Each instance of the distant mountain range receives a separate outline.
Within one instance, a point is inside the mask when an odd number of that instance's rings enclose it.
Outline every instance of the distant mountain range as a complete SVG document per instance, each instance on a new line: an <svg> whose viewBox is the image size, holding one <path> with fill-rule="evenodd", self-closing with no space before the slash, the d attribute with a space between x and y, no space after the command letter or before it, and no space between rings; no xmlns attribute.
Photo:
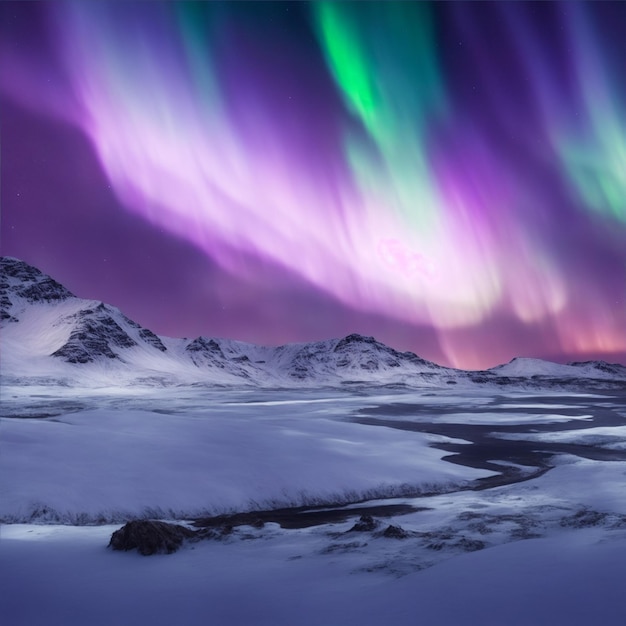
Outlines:
<svg viewBox="0 0 626 626"><path fill-rule="evenodd" d="M202 384L232 386L248 385L265 387L391 385L414 387L437 387L457 385L483 385L539 387L549 386L626 389L626 367L600 361L580 362L563 365L535 359L520 358L485 371L466 371L447 368L425 360L410 352L399 352L370 337L352 334L343 338L273 347L259 346L234 340L202 337L183 339L160 337L125 316L119 309L101 302L78 298L62 285L33 266L12 257L0 257L0 345L2 352L0 371L4 380L14 382L98 386L136 384Z"/></svg>

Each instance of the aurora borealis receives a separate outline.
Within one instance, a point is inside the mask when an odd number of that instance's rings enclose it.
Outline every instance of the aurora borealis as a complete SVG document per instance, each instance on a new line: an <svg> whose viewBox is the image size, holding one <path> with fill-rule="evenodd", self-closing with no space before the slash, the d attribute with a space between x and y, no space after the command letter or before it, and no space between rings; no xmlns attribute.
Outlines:
<svg viewBox="0 0 626 626"><path fill-rule="evenodd" d="M363 3L7 2L0 5L2 125L2 249L54 275L80 296L106 300L159 334L224 336L262 343L315 340L359 332L443 364L467 368L488 367L520 355L572 361L593 358L626 362L626 3L526 2Z"/></svg>

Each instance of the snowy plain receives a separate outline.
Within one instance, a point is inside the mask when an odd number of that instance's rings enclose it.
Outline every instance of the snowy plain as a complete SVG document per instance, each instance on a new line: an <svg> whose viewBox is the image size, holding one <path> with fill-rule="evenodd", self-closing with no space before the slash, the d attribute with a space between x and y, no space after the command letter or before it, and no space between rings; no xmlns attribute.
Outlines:
<svg viewBox="0 0 626 626"><path fill-rule="evenodd" d="M215 389L196 387L85 390L44 386L3 388L0 434L0 613L11 626L172 624L358 626L387 624L552 626L581 625L623 626L626 620L623 583L626 572L626 459L619 446L625 439L624 394L597 395L566 393L400 391L381 388L298 390ZM148 557L106 549L110 537L127 518L146 516L183 521L202 515L286 505L356 506L364 498L367 505L406 504L416 508L411 513L377 518L379 525L372 531L351 531L358 518L290 530L270 522L260 529L241 525L222 539L186 544L175 554ZM533 472L546 457L533 455L534 445L557 446L548 470L528 479L476 490L479 479L493 478L508 449L488 446L483 456L494 463L487 469L451 462L445 458L456 450L476 448L491 431L503 445L531 442L524 453ZM382 532L390 523L405 529L404 539L388 538ZM448 436L457 426L476 439Z"/></svg>
<svg viewBox="0 0 626 626"><path fill-rule="evenodd" d="M57 404L37 393L22 404L19 387L4 391L14 402L3 402L3 411L12 417L0 417L2 452L0 459L0 519L15 522L37 520L92 523L123 520L145 515L182 518L259 508L347 502L433 488L448 490L492 473L440 461L446 453L427 444L452 439L431 434L405 432L354 423L345 418L365 401L362 396L332 392L282 392L169 389L122 397L115 395L84 396L70 390ZM40 402L50 416L42 419L18 419L16 415L41 415ZM386 402L388 394L368 396L365 403Z"/></svg>

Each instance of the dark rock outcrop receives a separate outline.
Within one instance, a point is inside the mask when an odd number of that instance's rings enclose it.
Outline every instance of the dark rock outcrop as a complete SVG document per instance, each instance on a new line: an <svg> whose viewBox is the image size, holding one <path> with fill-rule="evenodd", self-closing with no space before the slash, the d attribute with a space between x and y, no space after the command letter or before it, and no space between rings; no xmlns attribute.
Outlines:
<svg viewBox="0 0 626 626"><path fill-rule="evenodd" d="M381 524L370 515L362 515L359 519L354 525L348 532L371 532L377 528Z"/></svg>
<svg viewBox="0 0 626 626"><path fill-rule="evenodd" d="M583 509L570 516L563 518L560 522L561 527L581 528L586 528L600 525L605 521L608 516L607 513L586 509Z"/></svg>
<svg viewBox="0 0 626 626"><path fill-rule="evenodd" d="M188 352L200 352L214 354L224 359L224 355L218 343L214 339L210 339L200 336L189 343L185 349Z"/></svg>
<svg viewBox="0 0 626 626"><path fill-rule="evenodd" d="M0 262L0 274L3 278L1 286L4 295L9 287L9 279L20 284L15 289L15 294L32 302L53 302L65 300L74 296L68 289L36 268L22 261L11 257L1 257Z"/></svg>
<svg viewBox="0 0 626 626"><path fill-rule="evenodd" d="M72 293L62 285L32 266L20 260L10 257L0 257L0 322L18 322L19 320L12 311L15 297L22 298L32 304L42 302L59 302L74 297Z"/></svg>
<svg viewBox="0 0 626 626"><path fill-rule="evenodd" d="M121 359L112 349L112 347L125 348L135 347L137 344L119 325L113 318L105 305L101 304L94 309L83 309L71 317L75 322L75 326L67 342L51 355L55 357L61 358L70 363L86 363L95 361L98 357L105 357L111 359Z"/></svg>
<svg viewBox="0 0 626 626"><path fill-rule="evenodd" d="M364 336L357 333L353 333L348 335L339 341L335 347L335 351L338 351L342 349L346 346L352 344L372 344L374 345L378 343L373 336Z"/></svg>
<svg viewBox="0 0 626 626"><path fill-rule="evenodd" d="M162 352L165 352L167 349L158 336L150 330L145 328L140 328L139 335L142 340Z"/></svg>
<svg viewBox="0 0 626 626"><path fill-rule="evenodd" d="M136 322L123 315L122 314L122 319L131 327L139 330L139 336L141 340L164 353L167 349L158 336L150 330L142 327Z"/></svg>
<svg viewBox="0 0 626 626"><path fill-rule="evenodd" d="M219 344L214 339L210 339L200 336L189 343L185 348L185 352L189 354L194 364L200 366L208 364L222 369L225 367L224 362L227 360Z"/></svg>
<svg viewBox="0 0 626 626"><path fill-rule="evenodd" d="M409 533L399 526L390 525L383 531L382 535L387 538L404 539L409 537Z"/></svg>
<svg viewBox="0 0 626 626"><path fill-rule="evenodd" d="M9 286L7 282L3 281L0 284L0 321L16 322L19 320L14 316L12 315L10 311L12 307L12 303L10 298L7 292Z"/></svg>
<svg viewBox="0 0 626 626"><path fill-rule="evenodd" d="M382 365L392 368L400 367L402 363L422 367L426 366L430 370L441 370L446 369L425 360L411 352L400 352L378 341L374 337L351 334L336 342L333 352L341 356L336 366L344 367L355 363L355 357L359 360L360 369L371 371L378 371Z"/></svg>
<svg viewBox="0 0 626 626"><path fill-rule="evenodd" d="M109 547L117 551L125 551L136 550L144 556L160 553L170 554L178 550L184 541L193 538L196 532L180 525L157 521L136 520L126 523L123 527L112 534Z"/></svg>
<svg viewBox="0 0 626 626"><path fill-rule="evenodd" d="M626 375L626 366L614 363L610 363L601 360L599 361L580 361L567 363L569 365L575 367L587 367L592 368L606 374L621 376Z"/></svg>
<svg viewBox="0 0 626 626"><path fill-rule="evenodd" d="M73 294L60 284L51 278L47 277L42 277L42 279L17 291L17 294L32 303L39 302L51 302L62 301L73 297Z"/></svg>
<svg viewBox="0 0 626 626"><path fill-rule="evenodd" d="M67 318L74 322L74 328L67 342L52 355L72 363L84 363L93 362L99 355L112 359L119 359L112 347L133 347L137 344L118 323L116 319L137 330L140 340L162 352L166 351L166 347L157 335L101 302L97 307L92 305ZM0 322L19 322L19 308L14 307L25 300L30 304L48 303L55 304L75 297L68 289L33 266L12 257L0 257Z"/></svg>
<svg viewBox="0 0 626 626"><path fill-rule="evenodd" d="M470 552L476 551L484 549L486 545L483 541L466 537L462 537L454 543L454 546L463 550L463 551Z"/></svg>

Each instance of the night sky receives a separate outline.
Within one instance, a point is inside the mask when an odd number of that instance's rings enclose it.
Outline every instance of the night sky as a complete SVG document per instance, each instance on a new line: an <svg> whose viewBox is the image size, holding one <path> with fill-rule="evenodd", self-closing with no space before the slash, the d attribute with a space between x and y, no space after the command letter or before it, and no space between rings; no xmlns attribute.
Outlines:
<svg viewBox="0 0 626 626"><path fill-rule="evenodd" d="M324 339L359 332L442 364L466 368L488 367L524 355L560 361L595 359L626 363L626 2L273 3L83 2L3 2L0 6L2 161L2 253L33 263L82 297L106 301L159 334L182 337L220 336L267 344Z"/></svg>

